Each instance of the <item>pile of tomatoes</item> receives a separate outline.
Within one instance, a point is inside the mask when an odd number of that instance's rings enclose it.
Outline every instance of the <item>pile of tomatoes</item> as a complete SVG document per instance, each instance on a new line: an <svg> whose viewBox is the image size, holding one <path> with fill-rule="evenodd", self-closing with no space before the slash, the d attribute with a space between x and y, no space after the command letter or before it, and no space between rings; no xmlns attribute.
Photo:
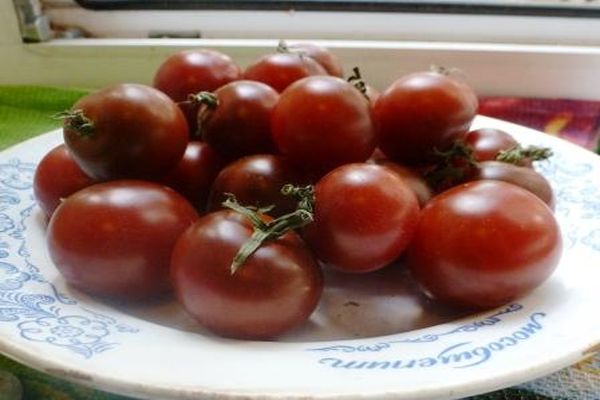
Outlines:
<svg viewBox="0 0 600 400"><path fill-rule="evenodd" d="M548 149L522 148L508 133L494 129L469 130L479 105L474 90L450 72L439 69L403 75L380 93L363 81L357 68L346 81L340 61L329 50L313 44L284 45L242 69L229 56L213 50L197 49L179 52L166 59L156 72L153 87L137 84L117 84L87 95L59 116L64 122L64 143L51 151L40 162L34 180L34 196L48 217L47 240L50 257L69 285L101 298L124 301L142 301L172 293L199 323L222 336L258 339L273 338L295 328L309 318L319 303L324 286L323 269L329 268L359 275L385 268L407 268L424 293L435 301L466 309L494 308L529 292L550 276L561 256L561 237L553 212L553 193L547 181L531 167L532 161L548 155Z"/></svg>

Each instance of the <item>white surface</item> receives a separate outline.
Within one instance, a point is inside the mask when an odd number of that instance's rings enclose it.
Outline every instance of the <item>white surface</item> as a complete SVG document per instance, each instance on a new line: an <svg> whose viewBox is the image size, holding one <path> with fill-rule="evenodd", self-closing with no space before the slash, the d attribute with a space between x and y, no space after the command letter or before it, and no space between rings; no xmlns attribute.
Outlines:
<svg viewBox="0 0 600 400"><path fill-rule="evenodd" d="M543 286L511 306L452 321L415 301L413 297L387 292L395 287L390 277L401 279L402 273L387 272L382 275L388 286L369 291L364 285L374 278L361 278L359 282L335 276L316 313L305 327L275 342L250 342L221 339L203 331L171 302L126 309L103 304L66 287L45 253L44 222L31 197L31 175L40 157L62 138L57 131L33 139L0 153L0 352L50 374L109 391L155 399L191 399L203 395L210 398L279 399L334 399L366 398L379 399L450 399L489 391L543 376L582 359L600 340L600 321L598 317L600 270L600 158L576 146L529 129L479 116L475 126L495 127L509 131L523 143L551 146L556 156L539 167L551 181L558 197L556 211L564 237L565 251L558 270ZM344 305L349 301L359 302L363 314ZM422 329L395 333L411 325Z"/></svg>

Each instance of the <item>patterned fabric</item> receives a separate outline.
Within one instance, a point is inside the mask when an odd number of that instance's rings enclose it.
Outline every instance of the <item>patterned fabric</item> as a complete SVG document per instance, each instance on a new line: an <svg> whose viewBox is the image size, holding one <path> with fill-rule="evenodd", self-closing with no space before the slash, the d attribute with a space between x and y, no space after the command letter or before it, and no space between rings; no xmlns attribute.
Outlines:
<svg viewBox="0 0 600 400"><path fill-rule="evenodd" d="M600 102L587 101L508 98L481 98L480 110L481 114L506 120L537 129L566 139L591 150L597 149L600 132ZM0 149L61 125L49 116L70 107L75 100L84 94L86 90L34 87L14 87L0 87ZM468 400L600 400L600 353L593 357L551 375L511 388L469 398ZM128 398L95 390L54 378L20 364L0 355L0 400L132 400Z"/></svg>

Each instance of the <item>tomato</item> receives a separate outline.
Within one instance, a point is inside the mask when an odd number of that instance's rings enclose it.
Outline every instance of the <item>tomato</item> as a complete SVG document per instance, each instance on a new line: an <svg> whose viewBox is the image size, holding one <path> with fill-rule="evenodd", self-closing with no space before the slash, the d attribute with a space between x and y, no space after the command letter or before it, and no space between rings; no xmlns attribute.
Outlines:
<svg viewBox="0 0 600 400"><path fill-rule="evenodd" d="M540 174L531 168L518 166L504 162L494 161L485 161L479 163L470 179L475 180L487 179L505 181L517 185L533 193L553 209L555 204L555 197L550 183Z"/></svg>
<svg viewBox="0 0 600 400"><path fill-rule="evenodd" d="M447 150L455 140L464 138L476 114L478 105L477 97L471 88L462 82L444 74L436 72L418 72L404 76L397 80L383 92L377 100L373 110L373 115L380 149L389 159L408 165L418 165L427 164L436 151Z"/></svg>
<svg viewBox="0 0 600 400"><path fill-rule="evenodd" d="M469 132L465 138L465 142L473 151L473 155L476 161L485 161L494 160L500 151L507 150L515 147L519 144L511 135L504 131L492 128L481 128Z"/></svg>
<svg viewBox="0 0 600 400"><path fill-rule="evenodd" d="M208 112L205 120L201 122L200 130L204 141L208 142L215 150L225 158L231 160L247 155L262 153L274 153L275 147L271 133L271 118L272 112L279 98L279 94L269 86L260 82L248 81L236 81L222 87L214 92L218 104L212 112Z"/></svg>
<svg viewBox="0 0 600 400"><path fill-rule="evenodd" d="M208 49L193 49L178 52L167 58L160 66L154 76L154 87L164 92L176 102L187 100L188 96L203 91L213 91L230 82L240 79L242 74L241 68L227 55L217 51Z"/></svg>
<svg viewBox="0 0 600 400"><path fill-rule="evenodd" d="M45 155L37 166L33 180L33 191L37 204L49 218L62 200L79 190L91 185L95 182L92 178L88 177L75 162L72 158L66 146L62 144L53 148Z"/></svg>
<svg viewBox="0 0 600 400"><path fill-rule="evenodd" d="M446 191L434 198L423 208L419 225L407 252L407 264L412 274L427 295L445 304L474 309L481 309L499 306L526 294L538 286L549 277L557 265L561 256L562 243L558 225L549 207L537 197L523 188L502 181L482 180L460 185Z"/></svg>
<svg viewBox="0 0 600 400"><path fill-rule="evenodd" d="M332 267L347 272L368 272L384 267L397 259L407 247L416 228L419 217L419 206L414 193L402 179L386 167L368 164L350 164L336 168L320 180L315 187L314 221L303 229L303 236L309 246L320 260Z"/></svg>
<svg viewBox="0 0 600 400"><path fill-rule="evenodd" d="M87 293L116 300L141 300L158 296L170 290L169 270L171 253L177 239L197 218L197 213L185 199L174 191L158 184L144 181L120 180L93 185L79 191L69 197L57 208L50 221L47 232L47 244L51 260L68 283Z"/></svg>
<svg viewBox="0 0 600 400"><path fill-rule="evenodd" d="M289 232L278 239L264 243L235 273L231 273L230 267L234 257L243 244L251 237L253 230L250 220L236 212L226 210L208 214L200 219L182 235L174 249L171 268L172 277L178 299L188 312L202 325L218 334L230 337L253 339L269 339L280 335L298 326L308 319L318 304L323 288L322 273L315 259L299 237L293 232Z"/></svg>
<svg viewBox="0 0 600 400"><path fill-rule="evenodd" d="M158 68L154 77L153 86L165 93L172 99L180 104L188 122L190 133L194 138L197 127L196 118L198 107L188 102L188 96L203 91L211 92L230 82L241 79L242 75L242 70L228 55L214 50L206 49L192 49L178 52L167 58Z"/></svg>
<svg viewBox="0 0 600 400"><path fill-rule="evenodd" d="M305 77L316 75L327 75L327 71L315 60L297 53L287 52L269 54L262 57L248 66L243 73L244 79L262 82L270 86L279 93L283 92L289 85Z"/></svg>
<svg viewBox="0 0 600 400"><path fill-rule="evenodd" d="M242 158L230 164L221 171L213 183L208 204L208 210L219 210L227 192L233 194L242 205L261 207L276 206L268 214L276 217L293 211L296 207L297 201L290 197L284 196L280 191L285 184L296 184L304 183L304 179L280 156L270 155L255 155Z"/></svg>
<svg viewBox="0 0 600 400"><path fill-rule="evenodd" d="M289 50L293 52L297 52L313 59L319 63L326 71L328 75L344 78L343 67L341 62L336 55L325 47L312 43L297 43L289 46Z"/></svg>
<svg viewBox="0 0 600 400"><path fill-rule="evenodd" d="M280 99L273 112L272 123L272 133L279 152L288 158L292 164L304 170L316 171L321 175L340 165L367 160L374 150L376 145L374 129L371 118L369 103L361 93L351 84L339 78L327 76L308 77L293 84L281 94Z"/></svg>
<svg viewBox="0 0 600 400"><path fill-rule="evenodd" d="M427 181L418 171L387 160L376 163L389 169L400 177L411 189L416 195L419 204L422 208L433 196L434 192L430 186Z"/></svg>
<svg viewBox="0 0 600 400"><path fill-rule="evenodd" d="M83 97L74 104L71 111L65 113L64 122L64 140L74 160L86 174L97 180L104 180L126 178L156 178L163 175L178 163L184 152L188 142L188 130L184 116L175 103L160 91L147 86L136 84L117 84L103 89Z"/></svg>
<svg viewBox="0 0 600 400"><path fill-rule="evenodd" d="M213 149L208 143L196 141L190 141L182 158L176 166L169 173L162 182L186 197L191 204L195 206L197 210L204 210L206 206L207 201L211 187L216 177L226 163L222 159Z"/></svg>

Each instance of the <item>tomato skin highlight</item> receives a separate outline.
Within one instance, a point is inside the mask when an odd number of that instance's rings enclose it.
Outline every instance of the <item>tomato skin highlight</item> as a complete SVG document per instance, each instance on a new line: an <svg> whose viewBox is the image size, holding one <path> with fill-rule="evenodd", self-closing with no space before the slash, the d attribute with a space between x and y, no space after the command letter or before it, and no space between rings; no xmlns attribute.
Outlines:
<svg viewBox="0 0 600 400"><path fill-rule="evenodd" d="M410 166L427 164L436 150L443 151L450 147L455 140L464 138L477 112L478 100L472 89L465 84L441 73L433 72L417 72L401 77L389 86L378 98L372 110L380 149L389 159Z"/></svg>
<svg viewBox="0 0 600 400"><path fill-rule="evenodd" d="M243 75L244 79L261 82L268 85L280 94L292 84L297 81L310 76L321 75L327 75L327 71L314 59L295 53L272 53L264 56L257 60L246 68Z"/></svg>
<svg viewBox="0 0 600 400"><path fill-rule="evenodd" d="M252 234L252 227L248 219L240 214L229 210L224 210L204 215L178 239L173 253L171 265L171 274L178 299L185 308L199 323L217 334L229 337L249 339L272 339L298 326L311 316L318 303L323 289L323 278L319 265L297 234L289 232L278 239L264 243L232 276L230 266L236 253Z"/></svg>
<svg viewBox="0 0 600 400"><path fill-rule="evenodd" d="M417 226L419 217L419 206L416 196L410 187L396 174L385 167L374 165L357 163L338 167L320 180L315 187L315 210L314 221L303 229L303 236L309 246L320 260L333 268L347 272L362 273L382 268L396 260L403 252L408 245Z"/></svg>
<svg viewBox="0 0 600 400"><path fill-rule="evenodd" d="M171 290L169 271L171 253L177 239L197 218L198 214L187 200L173 190L151 182L131 180L119 180L89 186L66 199L56 210L49 223L47 233L47 242L50 258L68 283L89 294L116 300L139 301L159 296Z"/></svg>
<svg viewBox="0 0 600 400"><path fill-rule="evenodd" d="M37 166L33 181L33 192L37 203L47 216L50 217L63 199L69 196L77 191L95 183L95 181L84 173L75 162L72 158L67 148L63 143L50 150L46 155L45 155Z"/></svg>
<svg viewBox="0 0 600 400"><path fill-rule="evenodd" d="M318 76L303 79L293 84L281 94L280 99L273 112L272 123L272 133L279 152L299 169L315 171L316 175L321 176L340 165L367 160L374 150L376 145L374 128L371 118L369 102L354 86L339 78L328 76Z"/></svg>
<svg viewBox="0 0 600 400"><path fill-rule="evenodd" d="M307 56L318 62L326 71L329 75L344 78L343 67L341 62L336 55L326 48L312 43L297 43L289 46L290 50Z"/></svg>
<svg viewBox="0 0 600 400"><path fill-rule="evenodd" d="M99 181L105 180L130 178L141 179L156 179L162 176L180 160L188 143L188 128L184 115L176 104L162 92L147 86L136 84L120 84L104 88L81 98L73 105L72 110L81 110L94 126L92 134L84 135L71 127L66 119L63 131L64 140L74 160L87 175Z"/></svg>
<svg viewBox="0 0 600 400"><path fill-rule="evenodd" d="M213 91L230 82L241 79L242 73L241 68L227 55L217 51L208 49L192 49L178 52L170 56L160 65L155 74L153 86L166 94L176 102L186 101L190 94L195 94L201 91Z"/></svg>
<svg viewBox="0 0 600 400"><path fill-rule="evenodd" d="M549 207L529 191L512 184L500 181L482 180L460 185L446 191L432 199L422 210L420 223L407 252L407 264L412 274L427 295L445 304L471 309L485 309L500 306L526 294L537 287L551 275L560 260L562 249L562 241L559 227Z"/></svg>

